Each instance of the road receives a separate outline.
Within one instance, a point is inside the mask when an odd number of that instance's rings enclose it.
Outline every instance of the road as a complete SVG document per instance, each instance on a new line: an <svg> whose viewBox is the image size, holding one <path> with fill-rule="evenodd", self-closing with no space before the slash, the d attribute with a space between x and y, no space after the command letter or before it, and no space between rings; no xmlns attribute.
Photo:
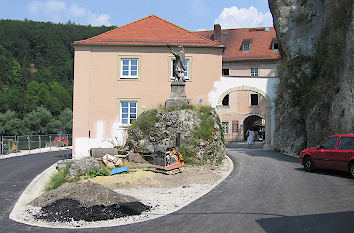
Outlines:
<svg viewBox="0 0 354 233"><path fill-rule="evenodd" d="M7 202L1 201L1 218L0 227L5 227L4 232L107 232L189 232L197 233L220 232L313 232L354 232L354 181L346 173L322 170L311 173L305 172L298 162L298 159L274 152L264 151L258 148L248 150L245 144L233 144L228 146L227 153L234 163L235 168L229 177L210 192L179 211L157 219L140 223L110 228L90 229L53 229L34 227L14 222L6 218L20 193L31 179L29 178L24 179L20 166L8 163L8 170L12 166L17 167L19 175L8 176L9 180L3 178L3 161L0 162L1 199L7 198ZM44 166L36 170L37 174L46 167ZM48 167L55 159L48 161ZM19 186L12 187L13 183ZM9 194L14 194L10 198Z"/></svg>

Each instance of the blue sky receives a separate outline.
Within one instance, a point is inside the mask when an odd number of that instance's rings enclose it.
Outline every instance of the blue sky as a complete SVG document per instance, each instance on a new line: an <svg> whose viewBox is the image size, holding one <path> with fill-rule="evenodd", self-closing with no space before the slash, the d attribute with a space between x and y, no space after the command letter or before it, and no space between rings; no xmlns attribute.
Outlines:
<svg viewBox="0 0 354 233"><path fill-rule="evenodd" d="M85 25L110 25L121 26L131 22L153 14L191 31L200 30L209 30L213 28L213 24L217 23L221 24L222 28L236 28L249 27L272 26L272 19L268 5L268 0L180 0L176 1L162 0L70 0L0 0L1 5L0 14L0 19L13 19L22 20L26 18L30 20L60 23L65 23L69 21Z"/></svg>

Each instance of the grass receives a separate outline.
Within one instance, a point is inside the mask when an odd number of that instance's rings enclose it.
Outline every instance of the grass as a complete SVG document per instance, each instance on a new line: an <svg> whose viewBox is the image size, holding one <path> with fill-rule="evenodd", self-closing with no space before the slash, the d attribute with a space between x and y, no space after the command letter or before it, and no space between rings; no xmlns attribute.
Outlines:
<svg viewBox="0 0 354 233"><path fill-rule="evenodd" d="M55 189L68 181L66 178L66 176L68 173L70 167L70 163L67 163L65 167L58 170L58 172L51 177L49 182L45 187L45 191L47 192L51 190Z"/></svg>

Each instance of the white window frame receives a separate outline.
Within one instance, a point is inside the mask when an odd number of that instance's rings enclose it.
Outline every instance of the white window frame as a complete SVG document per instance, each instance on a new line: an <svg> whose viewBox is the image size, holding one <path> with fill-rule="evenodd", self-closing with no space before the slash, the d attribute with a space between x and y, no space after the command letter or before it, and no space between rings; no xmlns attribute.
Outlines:
<svg viewBox="0 0 354 233"><path fill-rule="evenodd" d="M138 79L139 75L139 59L137 58L121 58L121 69L120 78L123 79ZM128 61L128 65L123 65L124 60L125 61ZM128 70L124 70L123 68L124 66L128 66ZM128 75L124 75L123 73L124 71L128 71ZM136 65L132 65L132 61L136 61ZM130 74L134 71L136 71L136 75L134 75ZM133 67L136 66L136 70L132 70L132 66Z"/></svg>
<svg viewBox="0 0 354 233"><path fill-rule="evenodd" d="M222 123L223 133L225 134L229 134L229 122L227 121L223 121Z"/></svg>
<svg viewBox="0 0 354 233"><path fill-rule="evenodd" d="M119 101L120 105L120 116L119 114L120 119L120 123L123 125L130 125L132 120L136 120L138 116L138 101L136 100L121 100ZM125 105L123 108L123 103L128 103L128 104L127 108ZM123 112L123 109L127 109L127 112ZM135 114L135 118L130 117L134 114ZM134 103L135 103L135 108L134 106L130 106ZM125 115L127 115L127 117L123 117L123 113ZM135 109L135 113L131 110ZM126 118L127 122L124 122L124 121Z"/></svg>
<svg viewBox="0 0 354 233"><path fill-rule="evenodd" d="M242 47L242 51L245 52L249 52L251 49L251 43L249 42L243 42ZM246 50L246 45L248 45L248 47Z"/></svg>
<svg viewBox="0 0 354 233"><path fill-rule="evenodd" d="M186 70L185 70L184 74L186 81L191 81L191 57L186 57L184 62L188 64L185 64L185 66ZM173 61L177 60L173 57L171 57L170 60L170 80L172 80L173 81L175 77L174 78Z"/></svg>
<svg viewBox="0 0 354 233"><path fill-rule="evenodd" d="M259 105L259 100L260 102L259 98L259 94L257 93L251 93L250 96L250 106L253 107L258 107ZM256 105L252 105L252 95L257 95L258 96L257 100L257 104Z"/></svg>
<svg viewBox="0 0 354 233"><path fill-rule="evenodd" d="M250 70L250 76L255 76L253 77L258 76L259 76L259 69L256 67L251 67Z"/></svg>

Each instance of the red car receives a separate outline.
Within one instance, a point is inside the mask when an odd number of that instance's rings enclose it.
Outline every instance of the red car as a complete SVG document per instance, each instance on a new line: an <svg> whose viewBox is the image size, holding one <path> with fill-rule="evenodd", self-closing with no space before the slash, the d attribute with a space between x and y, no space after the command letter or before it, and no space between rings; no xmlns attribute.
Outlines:
<svg viewBox="0 0 354 233"><path fill-rule="evenodd" d="M338 135L333 135L329 137L322 142L316 147L306 149L301 152L300 157L300 162L304 167L305 171L312 171L316 168L322 168L338 170L344 171L348 171L353 178L354 176L354 134L342 134Z"/></svg>

